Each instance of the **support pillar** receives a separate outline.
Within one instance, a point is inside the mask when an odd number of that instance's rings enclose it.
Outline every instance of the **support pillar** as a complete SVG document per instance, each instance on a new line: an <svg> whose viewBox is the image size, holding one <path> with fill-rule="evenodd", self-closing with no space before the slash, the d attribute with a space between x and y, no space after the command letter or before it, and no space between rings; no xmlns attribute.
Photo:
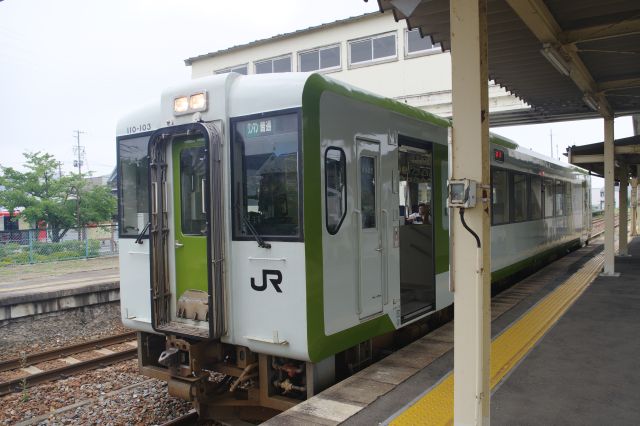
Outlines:
<svg viewBox="0 0 640 426"><path fill-rule="evenodd" d="M613 117L605 117L604 122L604 161L605 195L605 247L604 251L605 255L603 276L619 276L615 271L615 259L614 236L615 229L614 222L614 127L614 122Z"/></svg>
<svg viewBox="0 0 640 426"><path fill-rule="evenodd" d="M631 236L637 236L637 215L638 193L638 178L634 176L631 180L631 218L630 222L631 226Z"/></svg>
<svg viewBox="0 0 640 426"><path fill-rule="evenodd" d="M450 0L453 130L451 154L451 179L467 178L478 182L476 207L467 209L464 214L466 223L477 234L481 248L477 247L477 240L463 227L458 208L451 211L451 284L454 289L454 424L459 425L488 425L490 414L489 360L490 340L490 208L488 204L490 187L488 112L487 28L486 23L487 0Z"/></svg>
<svg viewBox="0 0 640 426"><path fill-rule="evenodd" d="M628 188L628 165L621 165L619 196L619 219L618 252L619 256L628 256L628 194L627 196Z"/></svg>

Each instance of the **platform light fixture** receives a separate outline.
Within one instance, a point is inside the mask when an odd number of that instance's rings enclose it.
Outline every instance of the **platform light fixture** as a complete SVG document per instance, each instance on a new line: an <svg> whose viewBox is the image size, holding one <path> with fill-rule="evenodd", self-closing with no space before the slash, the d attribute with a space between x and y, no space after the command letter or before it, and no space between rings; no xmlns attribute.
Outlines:
<svg viewBox="0 0 640 426"><path fill-rule="evenodd" d="M540 52L551 64L558 71L565 76L570 76L570 64L561 54L556 47L555 47L550 43L544 43L542 48Z"/></svg>
<svg viewBox="0 0 640 426"><path fill-rule="evenodd" d="M584 93L584 95L582 99L585 104L591 109L596 112L599 111L600 107L598 102L591 93Z"/></svg>

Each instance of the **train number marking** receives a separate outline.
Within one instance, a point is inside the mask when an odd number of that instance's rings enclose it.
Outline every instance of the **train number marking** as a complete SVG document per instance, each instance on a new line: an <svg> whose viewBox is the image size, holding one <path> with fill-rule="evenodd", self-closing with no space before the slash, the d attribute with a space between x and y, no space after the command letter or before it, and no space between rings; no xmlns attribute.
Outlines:
<svg viewBox="0 0 640 426"><path fill-rule="evenodd" d="M262 284L256 286L255 280L252 276L250 280L252 288L257 291L262 291L266 290L268 286L268 282L272 283L271 284L278 293L282 293L280 286L282 282L282 274L279 270L275 270L263 269L262 272ZM274 276L276 278L267 278L270 276Z"/></svg>
<svg viewBox="0 0 640 426"><path fill-rule="evenodd" d="M138 125L130 126L126 127L127 134L131 134L143 132L150 131L152 130L152 126L151 123L139 123Z"/></svg>

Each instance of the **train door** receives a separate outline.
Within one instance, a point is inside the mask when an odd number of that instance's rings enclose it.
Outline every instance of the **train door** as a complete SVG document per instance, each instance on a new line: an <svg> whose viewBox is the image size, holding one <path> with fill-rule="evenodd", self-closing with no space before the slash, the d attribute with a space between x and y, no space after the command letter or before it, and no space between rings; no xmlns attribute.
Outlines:
<svg viewBox="0 0 640 426"><path fill-rule="evenodd" d="M196 123L158 130L151 135L149 145L149 178L150 194L149 229L151 278L151 318L154 331L204 338L217 338L225 333L224 286L222 271L223 253L223 201L221 145L222 138L217 126L212 123Z"/></svg>
<svg viewBox="0 0 640 426"><path fill-rule="evenodd" d="M174 221L172 229L174 230L174 246L176 298L178 305L178 318L196 321L207 321L208 278L207 261L207 221L205 196L208 192L208 185L206 161L207 157L203 138L178 139L174 142L172 148L172 162L174 194ZM183 302L187 299L194 300L202 299L200 303L192 302L189 307ZM200 304L203 308L196 308Z"/></svg>
<svg viewBox="0 0 640 426"><path fill-rule="evenodd" d="M433 212L438 211L434 204L433 179L433 151L430 143L399 136L399 192L399 226L401 317L403 323L435 310L436 302Z"/></svg>
<svg viewBox="0 0 640 426"><path fill-rule="evenodd" d="M359 280L357 284L358 292L358 311L361 319L382 312L382 290L383 258L381 236L379 182L380 146L378 142L357 138L356 142L357 156L357 185L356 207L355 213L358 217L357 225L358 235Z"/></svg>

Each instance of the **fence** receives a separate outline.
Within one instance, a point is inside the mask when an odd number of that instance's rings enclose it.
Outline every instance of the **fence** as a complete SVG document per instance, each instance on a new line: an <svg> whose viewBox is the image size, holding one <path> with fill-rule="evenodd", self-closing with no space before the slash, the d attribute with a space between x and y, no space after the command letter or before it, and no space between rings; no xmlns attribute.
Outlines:
<svg viewBox="0 0 640 426"><path fill-rule="evenodd" d="M58 229L39 229L0 231L0 266L19 264L39 263L55 261L115 255L118 253L118 232L117 225L100 225L80 228Z"/></svg>

